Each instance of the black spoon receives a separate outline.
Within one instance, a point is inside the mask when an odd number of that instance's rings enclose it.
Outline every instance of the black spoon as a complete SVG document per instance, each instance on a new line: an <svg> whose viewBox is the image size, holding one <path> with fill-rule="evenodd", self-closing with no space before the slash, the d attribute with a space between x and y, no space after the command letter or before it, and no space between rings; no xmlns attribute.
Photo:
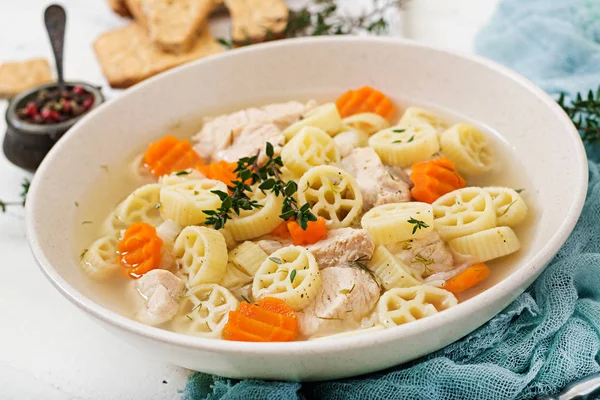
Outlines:
<svg viewBox="0 0 600 400"><path fill-rule="evenodd" d="M62 6L54 4L47 7L44 14L44 18L45 24L50 41L53 50L58 78L58 86L61 93L65 91L65 86L63 74L63 54L65 33L66 21L66 12Z"/></svg>

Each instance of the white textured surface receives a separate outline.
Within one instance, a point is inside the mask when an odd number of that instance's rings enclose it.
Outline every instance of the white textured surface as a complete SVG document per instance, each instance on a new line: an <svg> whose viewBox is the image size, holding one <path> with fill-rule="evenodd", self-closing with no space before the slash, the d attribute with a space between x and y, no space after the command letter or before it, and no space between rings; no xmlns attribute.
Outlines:
<svg viewBox="0 0 600 400"><path fill-rule="evenodd" d="M102 329L62 297L41 274L30 253L26 242L22 208L14 207L6 214L0 214L0 263L3 273L0 283L0 313L2 320L0 331L0 391L2 399L163 399L180 397L176 389L183 389L186 374L184 370L157 361L124 343ZM455 0L449 8L446 0L413 0L414 4L405 15L405 36L469 52L475 30L484 23L497 0ZM79 79L105 84L91 47L91 43L98 34L121 25L124 21L107 10L103 0L62 0L62 4L68 9L69 17L67 33L65 74L70 79ZM40 56L51 56L42 22L43 8L51 2L42 0L0 0L0 62ZM22 178L30 176L6 161L2 154L0 158L0 200L18 200ZM3 117L0 121L0 138L5 130ZM4 114L5 102L0 102L0 115ZM108 97L116 96L118 92L108 91Z"/></svg>

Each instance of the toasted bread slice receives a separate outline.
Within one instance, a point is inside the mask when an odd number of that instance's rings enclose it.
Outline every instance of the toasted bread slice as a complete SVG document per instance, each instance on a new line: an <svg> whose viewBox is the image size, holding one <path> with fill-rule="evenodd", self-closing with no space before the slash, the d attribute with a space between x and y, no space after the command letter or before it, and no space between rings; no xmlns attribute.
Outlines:
<svg viewBox="0 0 600 400"><path fill-rule="evenodd" d="M223 51L221 47L214 39L207 28L201 31L196 38L190 50L182 54L175 54L162 52L153 45L148 37L144 28L136 23L131 23L125 27L105 33L94 42L94 49L103 71L111 86L115 88L126 88L154 75L187 62Z"/></svg>
<svg viewBox="0 0 600 400"><path fill-rule="evenodd" d="M0 98L9 98L14 96L21 92L41 84L48 83L53 81L49 64L47 60L42 58L38 58L19 62L6 62L0 66Z"/></svg>
<svg viewBox="0 0 600 400"><path fill-rule="evenodd" d="M286 27L289 15L288 8L284 0L225 0L225 4L230 11L232 23L232 40L237 44L246 44L260 42L273 38L277 38L282 36Z"/></svg>
<svg viewBox="0 0 600 400"><path fill-rule="evenodd" d="M164 51L179 53L187 51L191 46L197 33L204 25L208 16L216 8L217 4L215 0L143 0L143 9L146 13L148 32L152 42Z"/></svg>
<svg viewBox="0 0 600 400"><path fill-rule="evenodd" d="M131 15L127 6L125 0L107 0L110 7L114 12L123 17L130 17Z"/></svg>

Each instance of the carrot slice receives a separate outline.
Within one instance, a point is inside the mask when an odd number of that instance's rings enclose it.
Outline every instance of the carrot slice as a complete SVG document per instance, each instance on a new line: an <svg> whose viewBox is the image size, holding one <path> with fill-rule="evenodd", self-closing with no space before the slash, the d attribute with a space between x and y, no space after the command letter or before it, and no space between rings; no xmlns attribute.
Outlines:
<svg viewBox="0 0 600 400"><path fill-rule="evenodd" d="M414 185L411 191L411 195L415 200L428 203L432 203L443 195L466 186L466 182L457 172L453 163L446 158L441 158L413 164L410 178Z"/></svg>
<svg viewBox="0 0 600 400"><path fill-rule="evenodd" d="M356 90L350 90L345 93L336 100L336 105L342 117L346 117L354 114L368 112L376 113L389 120L395 115L396 108L390 99L381 92L369 86L364 86Z"/></svg>
<svg viewBox="0 0 600 400"><path fill-rule="evenodd" d="M460 293L474 286L488 277L490 273L490 270L485 263L478 263L469 267L459 274L455 276L446 282L443 288L453 293Z"/></svg>
<svg viewBox="0 0 600 400"><path fill-rule="evenodd" d="M291 221L287 222L287 227L295 245L309 245L318 242L318 241L327 237L327 232L326 222L323 217L318 217L317 221L309 221L307 224L307 229L303 230L297 221Z"/></svg>
<svg viewBox="0 0 600 400"><path fill-rule="evenodd" d="M296 314L286 303L279 299L273 298L265 298L257 304L253 304L245 302L241 303L237 311L230 311L228 321L224 328L222 335L223 339L230 340L262 342L285 341L293 341L296 337L298 333L298 323Z"/></svg>
<svg viewBox="0 0 600 400"><path fill-rule="evenodd" d="M280 237L285 238L286 238L290 237L290 233L288 229L287 224L288 223L284 222L281 224L271 232L271 235Z"/></svg>
<svg viewBox="0 0 600 400"><path fill-rule="evenodd" d="M168 135L155 142L151 143L145 153L144 158L144 163L150 171L153 176L157 178L164 175L194 167L203 164L203 160L199 156L193 149L189 141L176 139L174 136Z"/></svg>
<svg viewBox="0 0 600 400"><path fill-rule="evenodd" d="M228 163L225 161L220 161L218 162L214 162L207 165L201 165L197 166L197 169L208 178L211 179L218 180L224 183L228 186L232 186L232 181L237 180L237 173L233 172L237 166L237 163Z"/></svg>
<svg viewBox="0 0 600 400"><path fill-rule="evenodd" d="M155 227L143 222L139 222L129 226L120 242L118 243L119 257L120 262L124 267L123 271L124 275L137 279L147 272L158 267L161 257L162 240L157 236Z"/></svg>

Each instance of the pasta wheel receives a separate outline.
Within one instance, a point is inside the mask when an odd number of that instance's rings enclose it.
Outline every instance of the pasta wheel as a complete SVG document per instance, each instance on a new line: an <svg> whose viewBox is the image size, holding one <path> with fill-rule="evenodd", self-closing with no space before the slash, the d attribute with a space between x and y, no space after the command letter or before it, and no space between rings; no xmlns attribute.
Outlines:
<svg viewBox="0 0 600 400"><path fill-rule="evenodd" d="M384 164L402 167L409 167L414 163L430 159L432 155L439 151L439 142L435 131L430 125L422 124L416 124L403 127L399 125L379 132L370 137L369 142L369 146L373 148L380 157Z"/></svg>
<svg viewBox="0 0 600 400"><path fill-rule="evenodd" d="M445 310L458 304L457 300L453 294L445 290L429 285L423 285L407 288L395 288L388 291L383 294L380 299L377 308L380 321L385 327L392 327L423 318Z"/></svg>
<svg viewBox="0 0 600 400"><path fill-rule="evenodd" d="M448 245L456 252L463 255L469 255L474 257L476 261L483 262L508 255L517 251L520 249L520 242L514 231L509 227L503 226L485 230L451 240Z"/></svg>
<svg viewBox="0 0 600 400"><path fill-rule="evenodd" d="M437 115L425 109L416 107L410 107L406 109L406 110L400 120L398 126L405 127L416 124L426 124L432 126L435 130L438 136L448 128L448 123L443 119Z"/></svg>
<svg viewBox="0 0 600 400"><path fill-rule="evenodd" d="M434 215L432 206L426 203L416 202L406 202L404 203L394 203L384 204L373 208L363 215L361 223L363 227L374 240L376 244L389 244L424 237L433 230L434 222Z"/></svg>
<svg viewBox="0 0 600 400"><path fill-rule="evenodd" d="M239 216L234 214L232 219L227 222L226 227L236 241L241 241L255 238L272 232L282 221L279 217L282 208L283 198L271 192L264 192L255 188L251 194L250 198L257 201L262 207L249 210L241 210Z"/></svg>
<svg viewBox="0 0 600 400"><path fill-rule="evenodd" d="M186 169L188 170L176 172L169 175L164 175L159 178L158 182L163 185L166 186L172 185L185 182L191 180L199 180L206 179L206 177L196 169Z"/></svg>
<svg viewBox="0 0 600 400"><path fill-rule="evenodd" d="M333 229L350 226L355 219L362 211L363 202L360 190L355 180L348 172L333 166L320 166L309 169L302 177L298 185L298 201L301 206L309 202L312 213L325 219L328 229Z"/></svg>
<svg viewBox="0 0 600 400"><path fill-rule="evenodd" d="M332 136L341 131L343 127L341 117L335 103L326 103L311 110L304 114L303 118L286 128L283 132L285 137L288 141L298 133L303 128L309 126L319 128Z"/></svg>
<svg viewBox="0 0 600 400"><path fill-rule="evenodd" d="M473 125L465 123L460 123L453 126L442 134L440 138L441 146L443 154L454 163L458 171L463 174L480 174L489 171L493 165L493 155L490 144L484 134Z"/></svg>
<svg viewBox="0 0 600 400"><path fill-rule="evenodd" d="M219 232L205 227L190 226L183 229L175 241L173 248L173 253L178 260L180 267L180 273L187 282L187 285L191 287L203 283L216 283L221 281L226 271L227 257L227 249L223 235Z"/></svg>
<svg viewBox="0 0 600 400"><path fill-rule="evenodd" d="M375 250L370 261L368 262L367 266L377 278L385 290L389 290L393 288L400 288L416 286L423 283L416 279L410 274L409 269L401 260L393 256L386 247L379 245Z"/></svg>
<svg viewBox="0 0 600 400"><path fill-rule="evenodd" d="M284 146L281 152L281 157L284 164L288 169L297 174L302 175L312 167L327 164L333 164L339 161L340 155L337 147L333 139L321 129L313 127L304 127Z"/></svg>
<svg viewBox="0 0 600 400"><path fill-rule="evenodd" d="M492 198L496 213L496 221L498 226L515 226L521 223L525 218L528 212L528 208L525 202L519 194L514 190L510 188L500 187L486 187L484 189Z"/></svg>
<svg viewBox="0 0 600 400"><path fill-rule="evenodd" d="M202 284L188 290L181 298L178 313L173 319L172 324L173 330L177 332L189 335L211 338L219 338L228 318L229 311L237 309L239 302L231 292L222 286L215 284Z"/></svg>
<svg viewBox="0 0 600 400"><path fill-rule="evenodd" d="M491 228L496 226L496 213L491 196L484 189L477 187L466 187L446 194L439 198L432 204L435 219L434 221L436 229L444 241L448 241L455 238Z"/></svg>
<svg viewBox="0 0 600 400"><path fill-rule="evenodd" d="M236 247L237 243L230 232L225 228L222 228L218 230L223 236L226 242L227 249L230 250Z"/></svg>
<svg viewBox="0 0 600 400"><path fill-rule="evenodd" d="M253 277L248 275L242 271L233 263L229 262L227 265L225 275L221 281L220 285L232 291L240 288L248 283L252 282Z"/></svg>
<svg viewBox="0 0 600 400"><path fill-rule="evenodd" d="M245 273L251 276L254 276L261 265L268 256L258 244L250 241L245 241L233 250L229 252L229 261Z"/></svg>
<svg viewBox="0 0 600 400"><path fill-rule="evenodd" d="M294 311L299 311L312 302L321 289L321 279L319 267L314 257L307 249L297 246L289 246L278 250L263 262L256 274L253 281L252 290L253 297L257 301L265 297L275 297L285 301Z"/></svg>
<svg viewBox="0 0 600 400"><path fill-rule="evenodd" d="M343 119L342 123L350 129L357 130L366 134L371 135L384 129L388 128L390 124L387 119L375 113L367 112L365 113L360 113L352 115Z"/></svg>
<svg viewBox="0 0 600 400"><path fill-rule="evenodd" d="M197 225L203 224L207 217L203 210L215 210L220 206L221 202L220 198L211 191L218 190L227 193L227 188L225 184L216 180L203 179L201 180L190 180L180 183L173 184L163 187L160 191L160 213L164 219L170 219L182 226Z"/></svg>
<svg viewBox="0 0 600 400"><path fill-rule="evenodd" d="M158 205L159 205L161 184L148 184L135 189L115 210L115 217L126 226L139 222L144 222L156 227L163 222Z"/></svg>
<svg viewBox="0 0 600 400"><path fill-rule="evenodd" d="M111 235L102 237L93 242L82 254L80 264L84 273L93 279L101 281L110 278L119 268L118 254L117 250L118 240L116 237Z"/></svg>
<svg viewBox="0 0 600 400"><path fill-rule="evenodd" d="M100 233L101 235L110 236L114 236L120 239L121 233L123 230L127 229L128 225L117 216L116 211L112 211L107 217L101 226Z"/></svg>

